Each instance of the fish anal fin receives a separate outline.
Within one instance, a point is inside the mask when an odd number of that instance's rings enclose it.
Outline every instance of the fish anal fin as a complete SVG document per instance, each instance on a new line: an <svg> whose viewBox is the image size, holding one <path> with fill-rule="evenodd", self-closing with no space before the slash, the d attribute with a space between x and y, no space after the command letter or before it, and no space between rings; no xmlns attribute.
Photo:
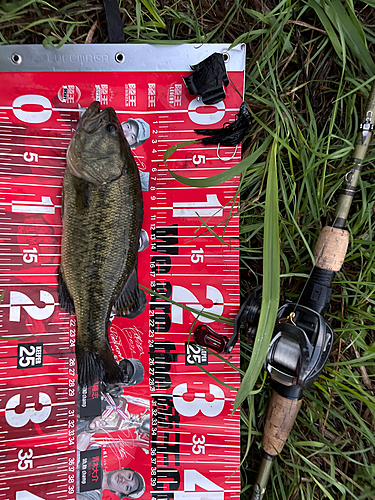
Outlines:
<svg viewBox="0 0 375 500"><path fill-rule="evenodd" d="M114 357L110 346L107 340L101 349L99 354L103 363L105 372L103 380L106 384L110 384L121 383L123 379L124 375L123 371L117 363Z"/></svg>
<svg viewBox="0 0 375 500"><path fill-rule="evenodd" d="M75 310L73 300L70 294L67 286L63 277L61 269L59 269L58 278L58 297L61 308L71 314L74 314Z"/></svg>
<svg viewBox="0 0 375 500"><path fill-rule="evenodd" d="M114 357L108 341L105 341L103 345L98 352L92 351L87 351L80 349L78 345L76 347L78 382L81 386L85 385L90 386L99 381L112 384L121 382L123 378L123 374L122 370L117 363Z"/></svg>
<svg viewBox="0 0 375 500"><path fill-rule="evenodd" d="M146 297L143 291L139 289L136 269L134 269L116 299L113 306L114 312L117 316L128 317L132 318L140 314L145 310L146 302Z"/></svg>

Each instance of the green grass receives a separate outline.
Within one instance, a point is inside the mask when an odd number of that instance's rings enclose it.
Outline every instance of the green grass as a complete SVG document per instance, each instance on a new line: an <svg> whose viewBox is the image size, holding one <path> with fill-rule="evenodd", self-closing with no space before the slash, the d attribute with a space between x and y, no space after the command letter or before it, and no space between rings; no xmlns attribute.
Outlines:
<svg viewBox="0 0 375 500"><path fill-rule="evenodd" d="M267 182L272 181L278 202L278 218L279 248L273 247L273 254L280 252L280 283L281 299L296 299L313 265L312 251L322 226L331 223L338 196L375 70L375 2L360 2L347 0L253 1L162 0L121 1L120 6L127 41L141 43L222 42L247 44L246 90L245 97L253 118L249 134L243 145L243 163L236 170L241 173L241 207L240 230L241 258L241 290L244 297L263 281L263 263L268 266L270 257L263 253L263 245L270 227L265 217ZM375 200L375 153L370 152L365 163L358 190L351 209L349 222L350 242L343 269L334 276L332 301L327 316L335 332L335 344L323 374L305 396L300 413L281 456L274 465L267 493L268 500L375 499L375 383L375 286L374 204ZM0 44L107 42L104 11L99 1L77 2L18 1L0 3ZM251 383L242 388L243 394L253 391L251 398L246 398L242 408L243 460L242 469L243 499L250 499L261 455L261 439L266 409L271 393L269 380L253 373ZM243 373L247 370L252 350L243 337ZM267 174L271 165L275 171L271 181ZM268 340L266 336L261 349L265 353ZM264 145L270 141L259 156L256 152Z"/></svg>

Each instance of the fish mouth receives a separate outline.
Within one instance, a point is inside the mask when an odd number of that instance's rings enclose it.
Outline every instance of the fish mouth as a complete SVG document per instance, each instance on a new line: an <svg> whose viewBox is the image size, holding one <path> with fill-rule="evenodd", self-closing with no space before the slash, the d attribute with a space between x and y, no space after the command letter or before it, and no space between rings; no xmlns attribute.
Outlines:
<svg viewBox="0 0 375 500"><path fill-rule="evenodd" d="M81 121L80 125L83 130L88 133L93 133L97 131L103 124L105 125L113 122L117 123L118 119L116 114L113 108L109 107L102 110L100 108L100 103L97 101L93 101L83 115Z"/></svg>
<svg viewBox="0 0 375 500"><path fill-rule="evenodd" d="M119 169L117 177L115 176L114 171L117 172L115 167L109 169L109 177L107 178L95 172L87 162L88 157L85 153L85 136L92 136L102 128L106 128L109 124L114 125L117 129L122 131L121 125L113 108L108 107L103 110L100 109L100 103L97 101L92 102L83 115L74 136L70 142L68 147L66 156L67 162L67 166L71 174L97 186L104 185L113 180L121 176L121 169Z"/></svg>

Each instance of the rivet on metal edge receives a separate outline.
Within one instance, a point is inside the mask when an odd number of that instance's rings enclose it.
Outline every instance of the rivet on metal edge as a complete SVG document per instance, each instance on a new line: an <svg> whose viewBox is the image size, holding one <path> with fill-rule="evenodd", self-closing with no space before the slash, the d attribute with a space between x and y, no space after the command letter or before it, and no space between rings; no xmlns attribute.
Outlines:
<svg viewBox="0 0 375 500"><path fill-rule="evenodd" d="M230 55L229 52L224 51L223 54L225 64L226 63L228 63L230 59Z"/></svg>
<svg viewBox="0 0 375 500"><path fill-rule="evenodd" d="M15 64L20 65L22 62L22 56L19 54L12 54L11 59L11 61Z"/></svg>
<svg viewBox="0 0 375 500"><path fill-rule="evenodd" d="M123 63L125 60L125 56L123 52L117 52L115 55L115 61L118 63Z"/></svg>

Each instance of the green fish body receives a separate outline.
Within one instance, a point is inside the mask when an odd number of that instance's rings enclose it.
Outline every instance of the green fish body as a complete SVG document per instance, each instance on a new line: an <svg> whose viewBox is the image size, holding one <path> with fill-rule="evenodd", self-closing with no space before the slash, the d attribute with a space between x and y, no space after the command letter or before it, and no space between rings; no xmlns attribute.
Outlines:
<svg viewBox="0 0 375 500"><path fill-rule="evenodd" d="M134 315L144 310L144 294L139 290L137 276L138 251L143 215L142 192L138 169L122 131L121 125L114 110L110 108L100 111L100 104L94 101L85 112L67 151L67 164L63 187L63 228L59 285L59 299L62 306L76 314L77 322L76 353L79 385L91 385L101 379L108 383L121 382L123 374L115 360L108 341L108 330L111 311L123 316Z"/></svg>

